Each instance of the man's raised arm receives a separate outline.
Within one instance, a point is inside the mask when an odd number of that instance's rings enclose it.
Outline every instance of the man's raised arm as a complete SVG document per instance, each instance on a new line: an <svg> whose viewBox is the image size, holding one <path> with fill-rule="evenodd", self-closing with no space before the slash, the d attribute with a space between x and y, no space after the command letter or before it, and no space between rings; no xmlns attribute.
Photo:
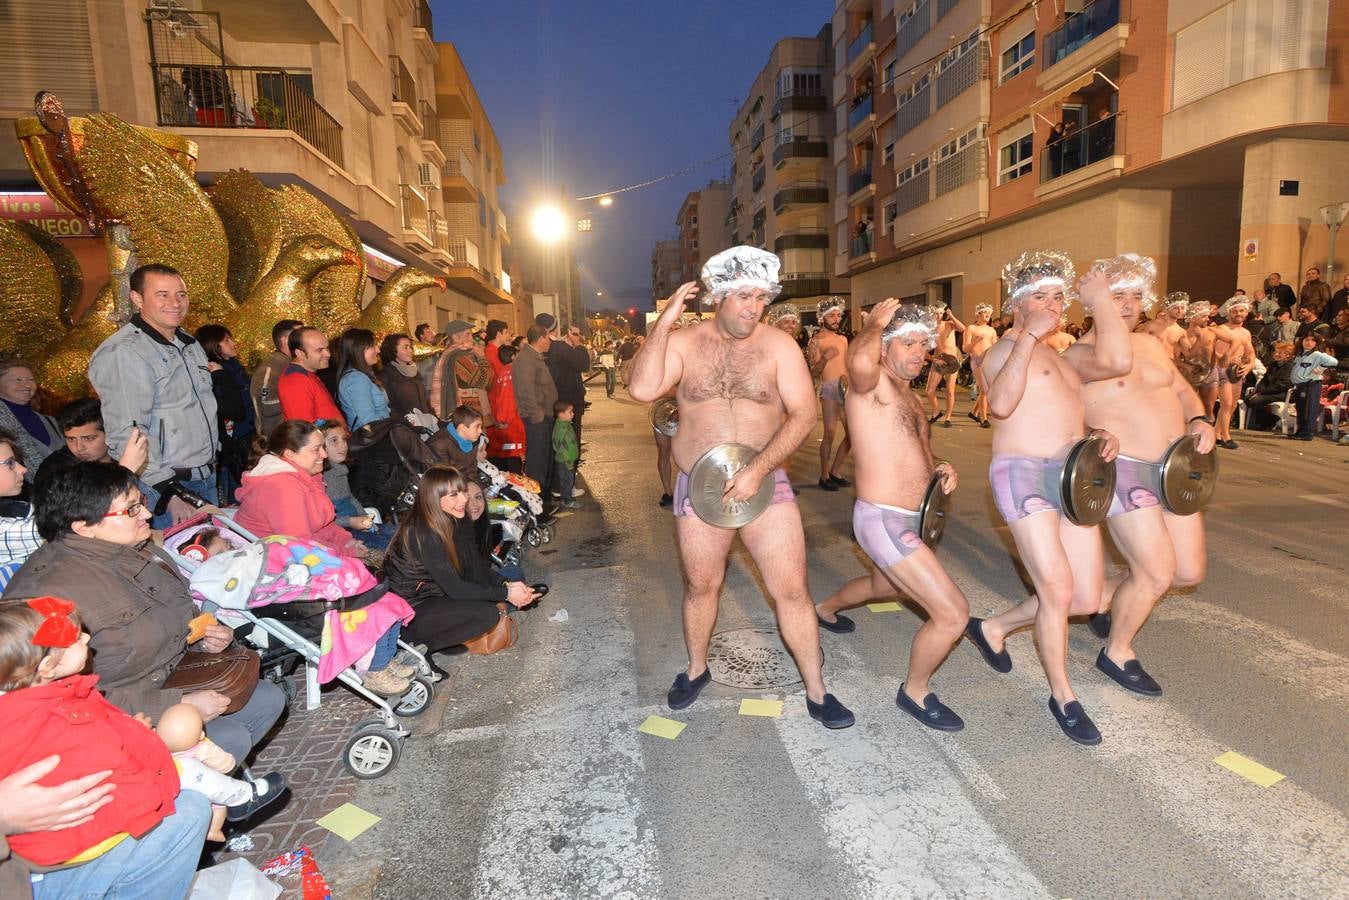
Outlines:
<svg viewBox="0 0 1349 900"><path fill-rule="evenodd" d="M847 359L847 366L850 382L850 389L862 393L873 391L880 380L881 338L884 328L888 325L899 305L899 301L893 297L877 304L872 310L862 331L849 347Z"/></svg>
<svg viewBox="0 0 1349 900"><path fill-rule="evenodd" d="M1080 288L1083 303L1093 318L1097 338L1094 344L1074 343L1065 354L1065 358L1071 363L1083 380L1088 382L1126 375L1132 368L1132 350L1129 331L1111 297L1109 279L1101 270L1094 268L1081 279Z"/></svg>
<svg viewBox="0 0 1349 900"><path fill-rule="evenodd" d="M671 297L666 308L656 322L642 347L633 358L627 384L629 395L638 402L652 402L670 393L682 376L682 362L678 356L669 352L669 340L673 326L683 311L686 302L697 295L698 282L687 282L679 287Z"/></svg>

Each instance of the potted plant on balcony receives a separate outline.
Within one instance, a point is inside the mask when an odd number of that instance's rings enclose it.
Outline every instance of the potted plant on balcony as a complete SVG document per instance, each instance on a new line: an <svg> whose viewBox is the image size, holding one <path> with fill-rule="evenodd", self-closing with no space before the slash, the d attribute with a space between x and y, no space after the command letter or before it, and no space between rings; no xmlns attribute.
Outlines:
<svg viewBox="0 0 1349 900"><path fill-rule="evenodd" d="M265 96L259 96L255 101L253 109L259 126L265 128L283 129L287 127L285 111L281 106L271 99Z"/></svg>

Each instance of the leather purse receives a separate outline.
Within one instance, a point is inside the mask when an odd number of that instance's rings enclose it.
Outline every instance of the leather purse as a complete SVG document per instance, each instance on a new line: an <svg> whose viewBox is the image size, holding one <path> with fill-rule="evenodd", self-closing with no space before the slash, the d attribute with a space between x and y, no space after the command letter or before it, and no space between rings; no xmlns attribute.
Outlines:
<svg viewBox="0 0 1349 900"><path fill-rule="evenodd" d="M500 615L496 626L488 632L464 643L468 653L475 655L489 655L510 648L517 643L519 635L519 626L509 614L505 604L498 604Z"/></svg>
<svg viewBox="0 0 1349 900"><path fill-rule="evenodd" d="M178 689L186 693L205 690L216 691L228 697L230 702L224 714L236 713L248 702L257 686L260 675L260 657L254 650L238 646L232 646L218 653L202 652L187 652L165 683L166 687Z"/></svg>

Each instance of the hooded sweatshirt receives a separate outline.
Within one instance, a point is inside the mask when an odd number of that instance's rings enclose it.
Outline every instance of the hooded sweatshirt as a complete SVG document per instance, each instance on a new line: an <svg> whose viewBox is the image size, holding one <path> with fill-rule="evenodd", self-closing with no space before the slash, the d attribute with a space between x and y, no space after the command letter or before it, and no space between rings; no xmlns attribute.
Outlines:
<svg viewBox="0 0 1349 900"><path fill-rule="evenodd" d="M308 539L324 544L343 556L359 556L359 542L336 522L335 508L328 495L322 475L311 475L280 456L268 454L262 457L254 468L242 476L242 484L236 493L240 507L236 517L238 523L258 536L285 535Z"/></svg>

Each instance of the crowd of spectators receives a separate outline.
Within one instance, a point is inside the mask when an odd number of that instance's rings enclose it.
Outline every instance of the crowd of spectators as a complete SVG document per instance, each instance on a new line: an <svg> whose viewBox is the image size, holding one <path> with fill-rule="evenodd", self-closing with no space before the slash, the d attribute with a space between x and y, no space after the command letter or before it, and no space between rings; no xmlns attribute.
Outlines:
<svg viewBox="0 0 1349 900"><path fill-rule="evenodd" d="M180 702L195 708L210 740L241 766L283 717L286 696L276 684L261 678L240 698L179 685L194 653L227 653L238 645L234 631L214 623L189 647L189 623L198 613L187 582L153 531L191 518L204 506L234 507L237 525L260 537L284 535L315 541L382 574L416 612L401 634L435 653L480 639L539 596L518 568L495 564L481 463L533 477L541 487L545 523L572 512L584 491L575 487L590 357L576 326L559 335L555 318L540 314L522 337L497 319L478 332L466 321L452 321L440 335L423 322L411 336L353 329L331 336L296 319L274 323L271 353L249 373L227 326L213 323L187 333L190 299L182 277L169 267L148 264L131 275L132 318L93 352L87 375L99 398L77 399L49 417L40 410L34 366L15 358L0 365L0 699L38 710L52 697L79 696L107 728L146 727ZM164 750L158 738L145 738L154 751L121 765L98 749L59 759L0 757L0 890L7 896L182 896L195 869L212 814L210 804L163 771L135 776L159 791L142 807L108 805L112 790L131 797L121 778ZM354 486L356 438L396 430L412 433L422 474L410 507L399 515L364 504ZM390 697L407 689L412 669L397 652L398 625L381 636L363 681ZM97 821L86 852L35 859L23 855L31 837ZM229 811L238 828L277 796L277 775L252 781L256 797ZM65 624L40 624L55 597ZM43 676L13 667L31 655ZM54 627L62 641L43 638Z"/></svg>

